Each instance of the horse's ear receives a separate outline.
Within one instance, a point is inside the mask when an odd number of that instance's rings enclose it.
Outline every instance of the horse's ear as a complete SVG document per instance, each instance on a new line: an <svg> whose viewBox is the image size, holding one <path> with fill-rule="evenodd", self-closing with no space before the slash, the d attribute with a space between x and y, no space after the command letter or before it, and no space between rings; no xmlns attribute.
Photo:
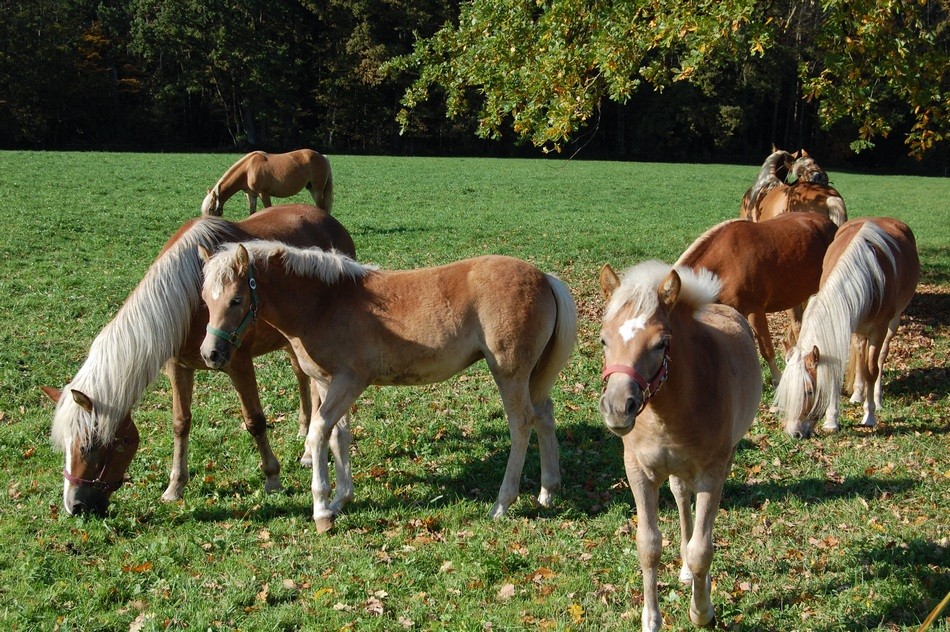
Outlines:
<svg viewBox="0 0 950 632"><path fill-rule="evenodd" d="M616 289L620 284L620 279L609 263L603 266L599 276L599 278L602 294L605 300L609 300Z"/></svg>
<svg viewBox="0 0 950 632"><path fill-rule="evenodd" d="M660 285L658 291L660 299L667 309L671 309L677 302L681 288L681 280L679 275L674 268L670 272Z"/></svg>
<svg viewBox="0 0 950 632"><path fill-rule="evenodd" d="M75 389L71 389L71 393L74 401L88 413L93 413L93 404L91 399L87 395L80 391Z"/></svg>
<svg viewBox="0 0 950 632"><path fill-rule="evenodd" d="M773 143L772 142L771 149L771 153L775 153L778 151L779 151L775 144Z"/></svg>
<svg viewBox="0 0 950 632"><path fill-rule="evenodd" d="M800 152L797 151L791 154L790 153L791 158L797 160L799 157Z"/></svg>
<svg viewBox="0 0 950 632"><path fill-rule="evenodd" d="M820 354L819 350L817 346L813 346L813 348L809 354L808 353L804 359L804 362L807 369L812 372L816 371L819 363L820 358Z"/></svg>
<svg viewBox="0 0 950 632"><path fill-rule="evenodd" d="M41 391L55 403L58 403L62 394L61 390L51 387L45 386L41 386Z"/></svg>
<svg viewBox="0 0 950 632"><path fill-rule="evenodd" d="M241 274L245 274L249 266L250 260L249 254L244 245L239 244L237 248L236 257L237 266Z"/></svg>
<svg viewBox="0 0 950 632"><path fill-rule="evenodd" d="M809 158L810 156L807 151L803 148L799 150L802 158Z"/></svg>
<svg viewBox="0 0 950 632"><path fill-rule="evenodd" d="M209 263L212 255L202 244L198 244L197 248L199 256L203 262L205 264Z"/></svg>

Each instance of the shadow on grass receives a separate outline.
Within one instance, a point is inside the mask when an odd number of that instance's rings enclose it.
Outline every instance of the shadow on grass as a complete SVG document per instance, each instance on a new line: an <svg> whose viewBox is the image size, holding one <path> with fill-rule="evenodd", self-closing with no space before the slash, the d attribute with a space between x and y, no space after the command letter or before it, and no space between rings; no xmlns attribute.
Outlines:
<svg viewBox="0 0 950 632"><path fill-rule="evenodd" d="M915 369L894 379L886 380L883 387L884 401L886 407L888 397L910 397L932 395L937 399L945 398L950 392L950 367L935 366L925 368Z"/></svg>
<svg viewBox="0 0 950 632"><path fill-rule="evenodd" d="M918 485L918 481L911 479L888 479L865 476L860 476L846 479L840 483L818 478L807 478L789 483L768 481L753 483L744 483L727 479L721 504L722 508L758 508L766 501L773 503L779 503L793 496L814 505L849 498L860 498L871 500L879 497L882 492L897 493L903 492Z"/></svg>

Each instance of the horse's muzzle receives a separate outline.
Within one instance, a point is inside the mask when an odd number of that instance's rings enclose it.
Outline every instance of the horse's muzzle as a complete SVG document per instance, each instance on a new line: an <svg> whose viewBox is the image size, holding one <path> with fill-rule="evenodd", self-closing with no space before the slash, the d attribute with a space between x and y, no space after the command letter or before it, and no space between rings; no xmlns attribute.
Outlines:
<svg viewBox="0 0 950 632"><path fill-rule="evenodd" d="M64 495L64 507L67 513L74 516L91 515L102 518L106 516L109 503L109 495L101 490L85 486L67 486Z"/></svg>
<svg viewBox="0 0 950 632"><path fill-rule="evenodd" d="M603 415L605 424L610 431L621 437L629 433L634 427L641 402L632 396L626 398L623 402L623 409L619 409L612 404L611 400L606 393L600 397L600 409Z"/></svg>
<svg viewBox="0 0 950 632"><path fill-rule="evenodd" d="M231 346L218 344L219 340L209 335L200 348L201 357L209 368L220 370L226 367L229 363L231 359Z"/></svg>

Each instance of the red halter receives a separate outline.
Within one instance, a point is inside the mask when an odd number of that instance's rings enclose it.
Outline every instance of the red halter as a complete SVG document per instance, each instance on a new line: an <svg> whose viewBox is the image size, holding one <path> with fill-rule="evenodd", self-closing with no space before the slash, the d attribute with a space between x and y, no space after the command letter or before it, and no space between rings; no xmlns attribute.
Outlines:
<svg viewBox="0 0 950 632"><path fill-rule="evenodd" d="M622 364L606 365L602 373L602 380L606 388L606 382L610 375L618 373L628 376L636 382L640 388L643 394L643 400L637 414L639 415L645 408L650 398L654 396L668 377L670 359L669 354L670 344L668 343L664 352L664 357L661 366L652 379L648 381L631 366Z"/></svg>

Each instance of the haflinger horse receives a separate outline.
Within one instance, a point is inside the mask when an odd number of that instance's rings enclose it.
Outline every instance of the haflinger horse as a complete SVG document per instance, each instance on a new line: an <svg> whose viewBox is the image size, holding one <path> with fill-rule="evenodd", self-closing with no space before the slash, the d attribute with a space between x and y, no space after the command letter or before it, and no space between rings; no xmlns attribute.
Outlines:
<svg viewBox="0 0 950 632"><path fill-rule="evenodd" d="M822 185L829 186L829 179L828 175L809 154L804 148L792 155L795 160L788 168L789 176L794 176L796 182L808 182Z"/></svg>
<svg viewBox="0 0 950 632"><path fill-rule="evenodd" d="M559 459L550 392L561 369L568 361L576 339L577 311L568 289L561 281L526 262L509 257L485 256L436 267L405 271L384 271L360 264L341 254L295 248L276 242L254 241L239 245L231 244L208 259L202 295L210 310L210 328L201 349L208 366L223 368L231 361L233 350L226 337L256 304L260 318L288 337L303 369L314 378L329 382L323 404L313 412L307 442L314 459L312 485L314 518L318 532L328 531L354 492L350 476L345 447L336 454L337 487L331 503L327 443L338 421L369 385L420 385L444 381L484 357L500 393L508 420L512 445L502 485L490 517L503 517L518 495L521 472L532 427L538 432L541 461L541 489L537 501L548 507L560 483Z"/></svg>
<svg viewBox="0 0 950 632"><path fill-rule="evenodd" d="M195 369L207 369L199 353L208 317L200 298L202 264L196 247L214 248L222 243L255 238L281 239L303 246L332 247L351 254L355 252L351 236L338 221L313 205L278 205L235 224L219 218L195 219L185 223L169 240L124 305L93 341L88 357L69 384L61 391L44 386L44 392L58 403L52 425L52 442L65 451L63 504L69 514L91 512L104 515L113 492L120 487L139 443L139 433L130 412L163 366L171 382L174 429L174 451L168 487L161 497L165 500L178 500L188 479L188 448ZM262 459L266 490L280 489L279 464L269 445L265 417L259 398L252 357L290 346L284 337L268 325L247 320L235 340L237 347L226 370L239 396L245 429L254 437ZM292 355L301 396L298 418L302 435L306 433L312 406L319 395ZM308 453L301 462L308 464Z"/></svg>
<svg viewBox="0 0 950 632"><path fill-rule="evenodd" d="M258 196L266 209L271 206L271 197L291 197L306 187L313 198L315 205L330 214L333 199L332 173L328 159L318 152L308 149L301 149L281 154L269 154L262 151L255 151L247 154L232 165L208 192L201 205L201 215L222 216L224 203L235 194L242 190L248 196L249 214L255 214Z"/></svg>
<svg viewBox="0 0 950 632"><path fill-rule="evenodd" d="M840 227L847 220L847 210L843 199L838 191L829 186L801 178L792 185L788 185L785 180L789 170L796 162L796 156L786 151L776 149L764 162L755 183L747 191L743 197L740 208L740 217L757 222L766 220L783 213L812 211L823 215Z"/></svg>
<svg viewBox="0 0 950 632"><path fill-rule="evenodd" d="M775 404L785 415L785 432L796 439L811 436L818 415L824 414L824 430L838 430L838 399L853 336L857 341L858 359L853 402L864 402L863 426L870 427L876 425L876 410L881 407L883 370L891 340L899 324L900 316L913 297L919 277L920 267L915 238L910 228L901 221L890 218L859 218L850 221L840 228L824 259L820 288L805 310L798 342L788 355L786 369L775 396Z"/></svg>
<svg viewBox="0 0 950 632"><path fill-rule="evenodd" d="M765 222L754 223L739 219L725 221L706 231L681 256L674 266L686 266L697 272L704 268L717 275L722 287L716 301L734 308L749 319L757 338L759 349L769 366L773 384L777 385L781 377L776 361L766 314L784 310L790 310L788 340L796 340L802 312L798 307L817 291L822 272L822 262L828 247L834 239L837 228L832 221L816 213L788 213Z"/></svg>
<svg viewBox="0 0 950 632"><path fill-rule="evenodd" d="M608 429L622 438L626 474L635 499L637 518L637 550L644 581L642 630L658 630L662 623L657 594L657 576L663 542L658 525L658 493L663 481L668 478L679 510L682 566L679 580L693 584L689 615L694 625L713 625L715 614L711 599L710 569L713 552L713 525L736 445L754 421L762 391L762 378L753 335L747 321L734 308L714 303L720 293L720 283L713 273L648 261L629 269L621 280L608 264L601 271L600 282L606 305L601 332L605 363L600 409ZM694 493L696 504L695 529L691 506Z"/></svg>

